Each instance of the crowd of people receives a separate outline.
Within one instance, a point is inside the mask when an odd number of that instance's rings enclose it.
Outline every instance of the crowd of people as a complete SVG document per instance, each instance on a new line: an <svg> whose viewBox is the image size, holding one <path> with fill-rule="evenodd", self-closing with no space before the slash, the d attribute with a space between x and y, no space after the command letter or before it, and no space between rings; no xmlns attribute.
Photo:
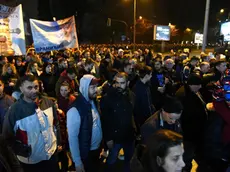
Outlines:
<svg viewBox="0 0 230 172"><path fill-rule="evenodd" d="M228 56L224 57L218 53L214 56L202 53L198 56L190 56L189 52L177 51L172 50L166 55L155 53L149 48L134 50L122 47L96 46L86 46L76 49L55 51L37 54L33 48L28 49L27 56L9 57L0 56L0 172L56 172L60 171L93 172L110 172L117 171L117 159L122 159L122 171L129 172L191 172L193 159L198 165L197 172L225 172L228 167L230 155L230 73L228 69Z"/></svg>

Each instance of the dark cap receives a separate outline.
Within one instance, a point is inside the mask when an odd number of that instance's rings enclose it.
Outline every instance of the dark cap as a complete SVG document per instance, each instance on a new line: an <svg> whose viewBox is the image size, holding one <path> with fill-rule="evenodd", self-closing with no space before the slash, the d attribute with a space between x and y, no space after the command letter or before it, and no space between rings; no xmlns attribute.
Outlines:
<svg viewBox="0 0 230 172"><path fill-rule="evenodd" d="M99 84L101 80L99 79L94 77L91 81L90 84L91 85L98 85Z"/></svg>
<svg viewBox="0 0 230 172"><path fill-rule="evenodd" d="M187 84L190 85L201 85L202 83L202 79L199 75L195 74L191 74L188 79Z"/></svg>
<svg viewBox="0 0 230 172"><path fill-rule="evenodd" d="M190 61L195 60L199 61L200 59L200 58L196 56L192 56L190 59Z"/></svg>
<svg viewBox="0 0 230 172"><path fill-rule="evenodd" d="M181 102L175 97L167 96L165 99L164 104L162 108L165 112L170 113L181 113L183 109L183 106Z"/></svg>

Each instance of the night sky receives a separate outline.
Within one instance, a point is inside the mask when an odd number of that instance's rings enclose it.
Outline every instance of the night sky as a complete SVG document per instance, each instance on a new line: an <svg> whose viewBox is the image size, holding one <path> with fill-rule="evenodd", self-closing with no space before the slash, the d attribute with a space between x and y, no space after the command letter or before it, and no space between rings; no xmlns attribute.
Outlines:
<svg viewBox="0 0 230 172"><path fill-rule="evenodd" d="M137 16L141 15L142 16L152 21L157 24L166 24L170 22L177 25L179 27L185 27L198 28L202 27L204 19L205 7L206 0L137 0ZM53 0L53 10L61 17L72 15L77 11L80 15L86 12L91 12L93 11L99 13L105 17L110 17L127 21L130 25L133 20L133 7L132 0L69 0ZM214 25L216 21L216 15L218 11L222 8L230 8L230 0L211 0L210 25ZM48 0L39 0L43 6L43 13L48 13L47 8Z"/></svg>

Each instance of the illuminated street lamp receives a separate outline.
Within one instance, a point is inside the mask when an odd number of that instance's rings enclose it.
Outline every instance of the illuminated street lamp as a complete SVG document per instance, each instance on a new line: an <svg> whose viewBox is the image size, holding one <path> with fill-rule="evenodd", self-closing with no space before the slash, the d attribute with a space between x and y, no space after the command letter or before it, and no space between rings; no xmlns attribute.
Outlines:
<svg viewBox="0 0 230 172"><path fill-rule="evenodd" d="M141 16L139 16L139 20L142 20L144 18Z"/></svg>
<svg viewBox="0 0 230 172"><path fill-rule="evenodd" d="M220 13L224 13L224 9L222 9L221 8Z"/></svg>
<svg viewBox="0 0 230 172"><path fill-rule="evenodd" d="M187 29L184 31L189 32L191 32L193 30L189 28L185 28Z"/></svg>

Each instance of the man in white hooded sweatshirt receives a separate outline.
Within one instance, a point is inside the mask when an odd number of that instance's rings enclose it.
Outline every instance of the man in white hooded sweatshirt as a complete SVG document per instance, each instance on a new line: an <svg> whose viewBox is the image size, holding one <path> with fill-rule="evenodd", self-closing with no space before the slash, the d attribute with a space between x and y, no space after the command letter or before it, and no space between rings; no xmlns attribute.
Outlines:
<svg viewBox="0 0 230 172"><path fill-rule="evenodd" d="M99 165L99 161L100 151L99 149L102 138L102 132L100 118L99 113L93 99L96 99L97 93L98 79L91 75L84 75L80 81L80 94L73 103L67 113L67 121L68 137L69 141L70 149L75 166L77 172L93 172L98 171Z"/></svg>

